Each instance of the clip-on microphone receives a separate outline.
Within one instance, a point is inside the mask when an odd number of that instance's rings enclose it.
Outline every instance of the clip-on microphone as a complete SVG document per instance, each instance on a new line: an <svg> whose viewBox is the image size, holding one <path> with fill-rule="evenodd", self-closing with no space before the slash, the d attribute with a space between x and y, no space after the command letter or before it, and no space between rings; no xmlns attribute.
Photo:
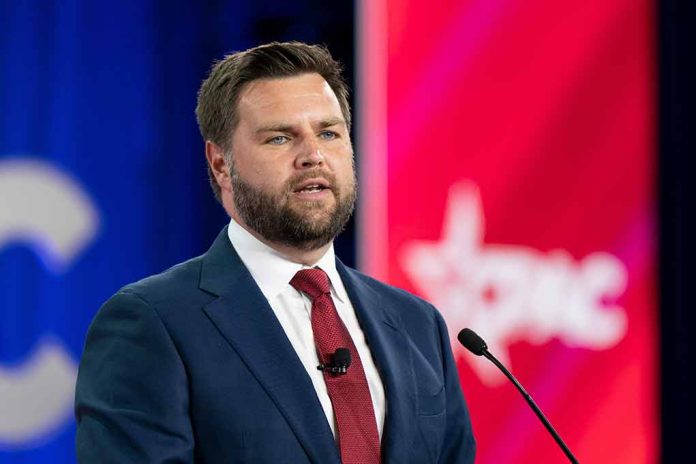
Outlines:
<svg viewBox="0 0 696 464"><path fill-rule="evenodd" d="M320 364L316 369L335 375L341 375L347 373L347 370L351 363L351 354L349 348L337 348L335 352L330 356L331 362L327 364Z"/></svg>

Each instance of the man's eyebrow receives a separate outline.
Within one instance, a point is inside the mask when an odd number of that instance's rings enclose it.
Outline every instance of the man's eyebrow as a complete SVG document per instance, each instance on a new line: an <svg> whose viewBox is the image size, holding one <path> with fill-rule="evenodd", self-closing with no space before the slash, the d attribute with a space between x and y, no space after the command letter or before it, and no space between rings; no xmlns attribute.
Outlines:
<svg viewBox="0 0 696 464"><path fill-rule="evenodd" d="M280 122L282 123L274 123L267 125L261 127L256 130L256 133L271 132L292 132L293 128L291 124Z"/></svg>
<svg viewBox="0 0 696 464"><path fill-rule="evenodd" d="M341 118L335 117L337 118L332 118L321 120L319 123L319 127L324 128L342 124L345 125L345 122L343 118Z"/></svg>
<svg viewBox="0 0 696 464"><path fill-rule="evenodd" d="M260 134L266 132L275 132L292 133L295 129L293 125L289 123L283 122L276 123L272 123L258 128L255 132ZM319 128L325 128L334 126L339 125L344 125L346 124L344 119L339 117L329 118L320 120L317 124Z"/></svg>

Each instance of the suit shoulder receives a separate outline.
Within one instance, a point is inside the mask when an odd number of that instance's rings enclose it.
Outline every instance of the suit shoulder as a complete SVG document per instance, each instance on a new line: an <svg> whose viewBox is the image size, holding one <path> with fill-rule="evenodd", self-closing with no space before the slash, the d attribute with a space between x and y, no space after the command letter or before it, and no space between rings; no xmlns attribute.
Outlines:
<svg viewBox="0 0 696 464"><path fill-rule="evenodd" d="M199 286L202 256L198 256L173 266L162 272L142 279L124 286L113 297L124 294L132 294L150 305L158 307L166 307L168 303L190 299L192 295L200 294Z"/></svg>
<svg viewBox="0 0 696 464"><path fill-rule="evenodd" d="M354 269L346 267L347 272L354 278L379 294L388 304L400 305L417 310L423 311L429 314L438 312L431 303L424 299L412 293L398 287L385 283Z"/></svg>
<svg viewBox="0 0 696 464"><path fill-rule="evenodd" d="M358 295L365 301L374 302L378 304L384 312L412 341L416 347L440 347L442 340L446 339L448 332L444 319L438 310L429 302L420 297L400 288L382 282L352 269L346 269L349 277Z"/></svg>

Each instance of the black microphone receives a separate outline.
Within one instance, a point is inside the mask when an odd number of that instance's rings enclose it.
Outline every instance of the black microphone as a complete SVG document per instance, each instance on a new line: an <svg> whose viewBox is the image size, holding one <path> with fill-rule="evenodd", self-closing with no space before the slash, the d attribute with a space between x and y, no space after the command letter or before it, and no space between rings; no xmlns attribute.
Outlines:
<svg viewBox="0 0 696 464"><path fill-rule="evenodd" d="M532 398L512 374L488 351L486 342L472 330L468 328L464 328L459 333L457 338L462 345L469 351L478 356L484 356L499 368L507 378L511 380L512 382L528 403L538 417L568 458L571 463L578 464L578 461L536 404Z"/></svg>
<svg viewBox="0 0 696 464"><path fill-rule="evenodd" d="M347 348L337 348L335 352L330 356L331 362L327 364L321 364L316 368L319 370L328 372L335 375L340 375L345 374L352 361L350 350Z"/></svg>

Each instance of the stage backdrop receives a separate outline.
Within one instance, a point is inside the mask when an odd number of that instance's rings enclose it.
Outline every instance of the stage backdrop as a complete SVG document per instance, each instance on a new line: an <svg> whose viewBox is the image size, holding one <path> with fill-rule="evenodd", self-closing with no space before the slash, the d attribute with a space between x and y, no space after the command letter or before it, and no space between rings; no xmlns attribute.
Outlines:
<svg viewBox="0 0 696 464"><path fill-rule="evenodd" d="M659 441L655 223L655 19L654 4L646 0L563 2L551 0L363 0L360 4L358 99L362 194L359 242L361 266L366 272L419 294L436 304L448 322L464 391L472 412L480 464L562 462L564 457L518 393L492 365L457 346L456 333L470 326L487 340L490 349L522 381L582 463L652 463L658 461Z"/></svg>
<svg viewBox="0 0 696 464"><path fill-rule="evenodd" d="M214 58L267 41L295 39L341 46L332 49L352 53L352 5L322 9L310 0L253 2L249 1L127 0L116 2L73 0L43 2L0 0L0 464L74 464L75 423L72 410L75 375L88 325L102 303L121 286L204 252L228 219L213 198L207 180L203 148L194 117L197 90Z"/></svg>

